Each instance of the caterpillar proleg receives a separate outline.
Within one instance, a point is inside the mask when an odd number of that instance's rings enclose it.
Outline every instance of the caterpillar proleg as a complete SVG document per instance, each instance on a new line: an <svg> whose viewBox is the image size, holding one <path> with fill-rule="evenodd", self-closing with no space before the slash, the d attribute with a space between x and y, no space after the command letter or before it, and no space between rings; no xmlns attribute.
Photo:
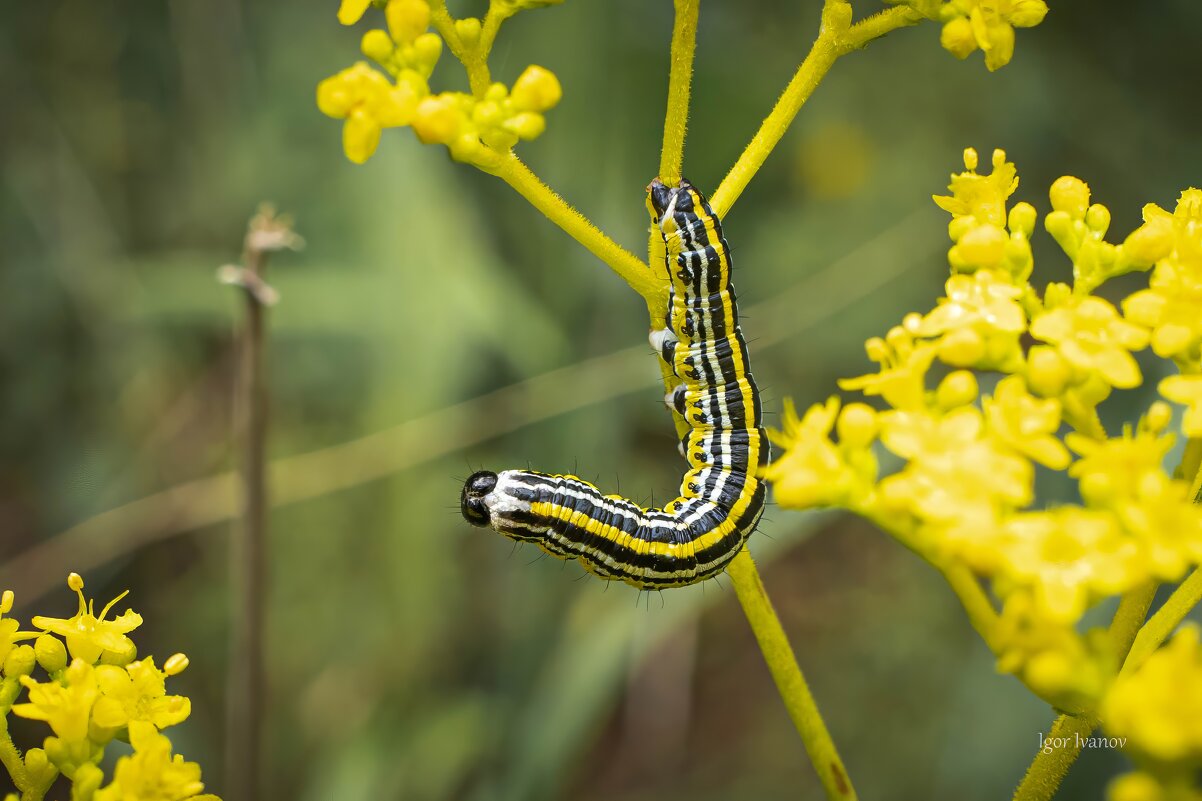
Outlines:
<svg viewBox="0 0 1202 801"><path fill-rule="evenodd" d="M658 509L647 509L619 496L602 494L595 486L576 477L518 470L476 472L467 479L460 498L463 516L473 525L492 528L514 540L532 542L554 557L579 560L586 570L604 578L619 579L640 588L661 588L693 584L721 572L746 541L762 514L766 490L757 470L769 461L769 443L761 423L761 403L748 363L747 347L740 330L729 252L720 224L703 195L686 180L672 188L655 179L649 187L648 208L666 246L666 263L671 279L665 328L650 332L649 343L681 382L666 395L664 403L681 414L690 427L680 446L688 465L677 498Z"/></svg>

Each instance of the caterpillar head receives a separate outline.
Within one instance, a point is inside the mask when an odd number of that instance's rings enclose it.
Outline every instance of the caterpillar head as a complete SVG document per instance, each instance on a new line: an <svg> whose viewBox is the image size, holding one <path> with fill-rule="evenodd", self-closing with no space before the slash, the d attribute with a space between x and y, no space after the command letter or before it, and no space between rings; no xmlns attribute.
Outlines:
<svg viewBox="0 0 1202 801"><path fill-rule="evenodd" d="M491 525L491 513L484 498L496 488L498 478L497 474L489 471L479 471L472 474L466 481L461 494L461 513L465 519L474 526L486 527Z"/></svg>
<svg viewBox="0 0 1202 801"><path fill-rule="evenodd" d="M693 193L697 191L686 179L682 179L677 187L669 187L656 177L648 187L648 207L657 225L667 232L665 225L669 225L673 215L677 212L694 213Z"/></svg>

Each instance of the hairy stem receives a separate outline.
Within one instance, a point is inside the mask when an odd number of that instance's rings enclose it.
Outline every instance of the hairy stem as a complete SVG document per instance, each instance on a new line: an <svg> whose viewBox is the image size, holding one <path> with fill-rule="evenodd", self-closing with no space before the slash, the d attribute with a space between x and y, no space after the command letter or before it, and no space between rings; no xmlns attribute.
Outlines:
<svg viewBox="0 0 1202 801"><path fill-rule="evenodd" d="M739 600L790 716L801 737L829 800L846 801L857 798L856 794L778 618L767 595L755 565L748 551L744 547L729 565L727 572L733 583Z"/></svg>
<svg viewBox="0 0 1202 801"><path fill-rule="evenodd" d="M823 10L819 36L773 108L711 198L711 206L719 216L724 217L784 135L798 112L839 57L862 47L872 40L896 29L917 23L923 18L910 7L896 6L848 27L850 8L840 0L827 0Z"/></svg>
<svg viewBox="0 0 1202 801"><path fill-rule="evenodd" d="M675 13L670 56L669 88L659 171L659 179L669 186L679 183L682 175L683 150L687 129L692 75L700 0L675 0Z"/></svg>
<svg viewBox="0 0 1202 801"><path fill-rule="evenodd" d="M666 296L666 289L644 262L612 240L547 186L514 154L508 152L489 170L506 182L543 214L610 267L636 291L649 302Z"/></svg>
<svg viewBox="0 0 1202 801"><path fill-rule="evenodd" d="M1053 723L1047 739L1068 743L1064 747L1040 749L1014 794L1014 801L1047 801L1054 796L1067 772L1080 754L1082 741L1087 738L1097 725L1097 720L1089 716L1075 716L1062 714Z"/></svg>
<svg viewBox="0 0 1202 801"><path fill-rule="evenodd" d="M1127 673L1139 667L1172 633L1190 611L1202 601L1202 568L1194 570L1173 592L1160 608L1137 633L1132 644L1121 672Z"/></svg>
<svg viewBox="0 0 1202 801"><path fill-rule="evenodd" d="M6 717L0 717L0 761L4 766L9 774L15 787L20 791L25 791L28 786L28 778L21 754L13 742L9 731Z"/></svg>

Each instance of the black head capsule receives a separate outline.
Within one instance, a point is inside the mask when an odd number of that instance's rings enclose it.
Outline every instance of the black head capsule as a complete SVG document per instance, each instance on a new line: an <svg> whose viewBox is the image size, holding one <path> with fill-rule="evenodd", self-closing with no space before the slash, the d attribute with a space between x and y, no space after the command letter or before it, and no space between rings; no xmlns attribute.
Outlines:
<svg viewBox="0 0 1202 801"><path fill-rule="evenodd" d="M485 497L496 487L498 478L497 474L489 471L479 471L474 473L466 480L461 495L461 512L464 518L474 526L485 527L490 525L491 515L484 501Z"/></svg>

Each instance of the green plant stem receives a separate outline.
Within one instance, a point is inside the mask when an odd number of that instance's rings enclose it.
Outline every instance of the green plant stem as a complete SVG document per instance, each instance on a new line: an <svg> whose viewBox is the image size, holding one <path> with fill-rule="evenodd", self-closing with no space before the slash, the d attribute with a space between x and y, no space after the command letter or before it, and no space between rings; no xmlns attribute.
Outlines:
<svg viewBox="0 0 1202 801"><path fill-rule="evenodd" d="M801 737L829 800L847 801L858 798L797 662L796 658L764 587L750 554L744 547L726 569L733 582L738 598L789 714Z"/></svg>
<svg viewBox="0 0 1202 801"><path fill-rule="evenodd" d="M699 6L700 0L675 0L675 14L670 55L669 87L659 171L659 179L669 186L677 184L682 176L683 149L686 136Z"/></svg>
<svg viewBox="0 0 1202 801"><path fill-rule="evenodd" d="M1067 738L1067 747L1039 751L1014 794L1014 801L1047 801L1054 796L1064 777L1081 752L1081 741L1087 738L1097 725L1097 720L1089 716L1076 716L1061 714L1053 724L1047 738Z"/></svg>
<svg viewBox="0 0 1202 801"><path fill-rule="evenodd" d="M1163 643L1182 621L1202 600L1202 568L1194 570L1172 593L1166 601L1137 633L1121 672L1127 673L1137 668Z"/></svg>
<svg viewBox="0 0 1202 801"><path fill-rule="evenodd" d="M537 209L622 277L633 289L650 302L666 297L666 289L641 260L612 240L547 186L512 152L503 156L497 164L489 169L525 198Z"/></svg>
<svg viewBox="0 0 1202 801"><path fill-rule="evenodd" d="M1110 638L1112 652L1118 665L1124 665L1139 631L1145 624L1147 614L1159 586L1157 581L1149 581L1123 595L1108 631Z"/></svg>
<svg viewBox="0 0 1202 801"><path fill-rule="evenodd" d="M896 6L849 26L851 8L840 0L827 0L822 13L822 22L818 37L773 108L711 198L711 205L718 216L725 216L784 135L796 115L837 59L896 29L917 23L923 18L909 6Z"/></svg>
<svg viewBox="0 0 1202 801"><path fill-rule="evenodd" d="M992 651L997 652L996 636L998 613L976 576L968 568L961 564L953 564L945 567L936 565L962 604L973 627Z"/></svg>
<svg viewBox="0 0 1202 801"><path fill-rule="evenodd" d="M8 727L7 717L2 717L0 721L0 761L9 773L15 787L23 793L28 788L28 778L22 757L12 740Z"/></svg>

